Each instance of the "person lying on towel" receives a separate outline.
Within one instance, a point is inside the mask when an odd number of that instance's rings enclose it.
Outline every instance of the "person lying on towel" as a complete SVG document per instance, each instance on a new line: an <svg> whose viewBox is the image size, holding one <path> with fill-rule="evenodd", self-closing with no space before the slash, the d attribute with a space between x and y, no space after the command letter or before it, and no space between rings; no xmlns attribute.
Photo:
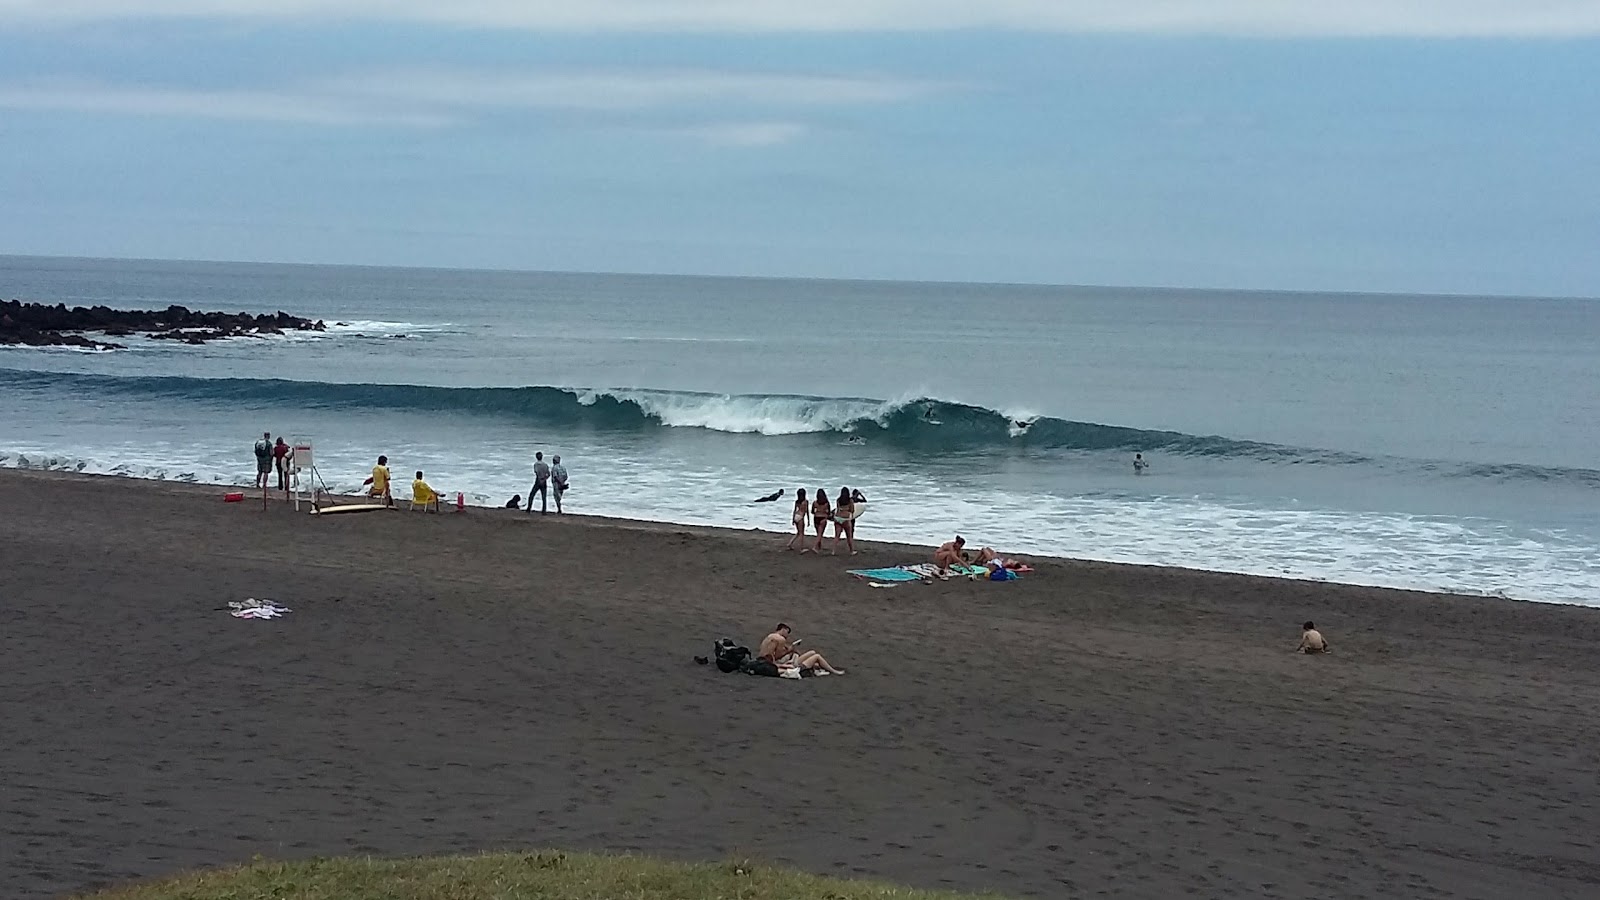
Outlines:
<svg viewBox="0 0 1600 900"><path fill-rule="evenodd" d="M790 639L791 629L787 624L779 623L772 632L763 639L757 655L781 668L821 669L835 675L844 675L844 670L833 667L828 661L815 651L798 652Z"/></svg>
<svg viewBox="0 0 1600 900"><path fill-rule="evenodd" d="M975 564L987 567L992 571L998 569L1018 570L1024 568L1025 564L1019 560L1004 557L989 547L983 547L979 552L975 560Z"/></svg>

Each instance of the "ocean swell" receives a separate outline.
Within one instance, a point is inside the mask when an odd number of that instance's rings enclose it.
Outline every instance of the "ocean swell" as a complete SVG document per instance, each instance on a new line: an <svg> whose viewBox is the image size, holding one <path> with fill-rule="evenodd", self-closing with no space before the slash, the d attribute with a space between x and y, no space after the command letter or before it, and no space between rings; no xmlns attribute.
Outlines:
<svg viewBox="0 0 1600 900"><path fill-rule="evenodd" d="M114 376L0 369L0 388L16 391L48 391L184 401L255 408L386 409L494 417L531 425L636 431L658 428L692 428L738 435L781 437L827 436L836 441L858 436L872 446L912 452L935 452L996 450L1141 452L1314 465L1403 465L1437 476L1503 480L1559 481L1600 489L1600 471L1570 468L1389 459L1344 452L1042 417L1022 419L990 408L930 398L888 401L865 398L720 394L627 388L503 387L449 387L394 384L335 383L269 379Z"/></svg>

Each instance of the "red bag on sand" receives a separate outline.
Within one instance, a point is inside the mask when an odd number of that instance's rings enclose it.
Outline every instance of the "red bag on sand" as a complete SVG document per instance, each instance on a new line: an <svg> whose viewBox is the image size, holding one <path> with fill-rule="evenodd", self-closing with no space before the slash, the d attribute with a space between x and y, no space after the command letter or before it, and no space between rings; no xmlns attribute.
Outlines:
<svg viewBox="0 0 1600 900"><path fill-rule="evenodd" d="M246 498L243 492L231 492L224 495L223 500L228 503L241 502Z"/></svg>

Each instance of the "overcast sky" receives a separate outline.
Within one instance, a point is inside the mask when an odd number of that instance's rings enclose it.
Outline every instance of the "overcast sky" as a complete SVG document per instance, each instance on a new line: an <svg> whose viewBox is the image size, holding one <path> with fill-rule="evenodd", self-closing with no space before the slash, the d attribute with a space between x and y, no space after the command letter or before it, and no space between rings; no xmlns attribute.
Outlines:
<svg viewBox="0 0 1600 900"><path fill-rule="evenodd" d="M254 260L536 269L1600 296L1600 0L1085 0L221 0L0 0L0 253Z"/></svg>

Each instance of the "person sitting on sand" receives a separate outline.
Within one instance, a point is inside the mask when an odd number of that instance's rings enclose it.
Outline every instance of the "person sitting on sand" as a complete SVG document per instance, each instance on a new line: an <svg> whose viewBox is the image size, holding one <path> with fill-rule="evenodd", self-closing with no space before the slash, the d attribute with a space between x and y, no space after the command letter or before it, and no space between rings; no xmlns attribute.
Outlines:
<svg viewBox="0 0 1600 900"><path fill-rule="evenodd" d="M941 575L948 575L950 567L957 565L965 565L965 557L961 554L966 542L960 535L956 535L953 541L943 544L935 551L933 560Z"/></svg>
<svg viewBox="0 0 1600 900"><path fill-rule="evenodd" d="M435 512L439 512L440 504L440 494L425 482L422 470L417 470L415 475L412 487L413 495L412 507L421 506L426 510L430 509Z"/></svg>
<svg viewBox="0 0 1600 900"><path fill-rule="evenodd" d="M1331 649L1312 621L1306 621L1303 626L1302 638L1296 652L1307 654L1318 654L1331 652Z"/></svg>
<svg viewBox="0 0 1600 900"><path fill-rule="evenodd" d="M508 509L517 510L521 509L521 494L516 494L506 503L504 508Z"/></svg>
<svg viewBox="0 0 1600 900"><path fill-rule="evenodd" d="M390 472L388 468L386 456L380 455L377 462L372 471L372 475L362 483L369 487L368 494L369 498L382 498L385 505L392 505L392 498L390 492Z"/></svg>
<svg viewBox="0 0 1600 900"><path fill-rule="evenodd" d="M835 675L845 674L843 670L834 667L816 651L798 652L790 639L791 629L787 624L779 623L772 632L762 640L757 657L771 662L781 668L820 669Z"/></svg>

